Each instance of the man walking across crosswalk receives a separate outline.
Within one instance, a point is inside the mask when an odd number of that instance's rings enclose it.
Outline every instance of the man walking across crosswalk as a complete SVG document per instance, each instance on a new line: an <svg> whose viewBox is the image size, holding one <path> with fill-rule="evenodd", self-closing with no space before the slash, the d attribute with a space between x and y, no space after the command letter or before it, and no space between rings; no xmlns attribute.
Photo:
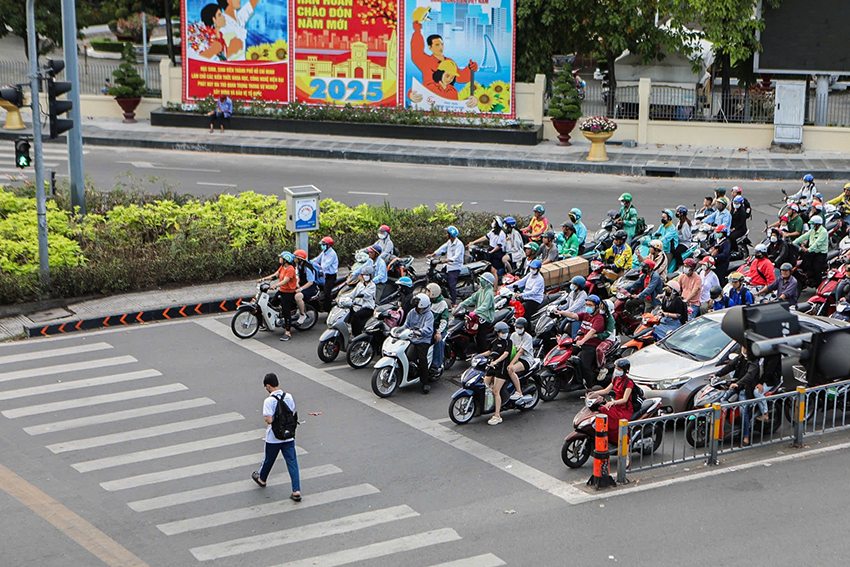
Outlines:
<svg viewBox="0 0 850 567"><path fill-rule="evenodd" d="M283 392L280 388L278 377L273 373L267 373L264 378L264 387L269 394L263 405L263 414L267 427L265 445L265 456L259 472L252 472L252 479L261 487L266 487L267 479L279 452L283 454L290 475L292 492L290 498L297 502L301 501L299 472L295 446L295 430L297 426L297 416L294 399L291 394Z"/></svg>

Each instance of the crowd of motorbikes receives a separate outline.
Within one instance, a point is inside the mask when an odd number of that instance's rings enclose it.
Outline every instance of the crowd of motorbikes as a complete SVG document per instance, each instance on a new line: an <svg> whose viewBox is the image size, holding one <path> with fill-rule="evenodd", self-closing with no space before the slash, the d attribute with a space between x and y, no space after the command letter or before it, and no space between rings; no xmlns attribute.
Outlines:
<svg viewBox="0 0 850 567"><path fill-rule="evenodd" d="M601 298L616 320L616 333L605 352L600 354L596 381L581 376L572 320L558 314L570 303L570 281L548 289L540 307L528 320L534 346L534 364L519 377L522 396L513 400L514 386L509 379L503 387L501 410L531 411L540 401L553 401L561 392L585 394L585 405L574 419L573 429L562 446L562 460L570 467L581 467L591 454L593 419L606 399L585 387L588 382L604 386L611 381L614 362L657 341L655 330L662 318L657 310L643 313L631 313L624 307L629 294L623 291L641 275L637 251L645 258L655 227L650 224L628 241L635 253L633 265L619 271L603 259L618 229L617 211L609 211L596 233L589 233L580 254L589 261L589 275L580 282L584 290ZM354 286L341 279L332 290L333 303L316 350L321 362L332 363L343 351L352 369L373 368L371 383L373 392L382 399L420 381L412 350L410 329L402 329L405 315L396 293L400 277L411 278L413 293L423 292L428 283L436 283L448 298L447 271L432 259L425 273L417 273L410 256L394 260L373 314L356 337L351 331L351 319L359 300L350 293ZM480 329L476 315L464 309L454 309L443 337L445 344L443 368L430 374L433 380L460 360L470 362L460 377L460 388L450 397L449 416L455 424L468 424L473 418L495 412L494 397L484 379L489 359L478 352L475 341ZM818 315L850 320L850 306L836 299L836 288L850 277L844 262L850 262L850 240L840 210L830 205L824 209L825 227L830 233L829 268L823 281L813 281L802 269L799 250L795 250L793 274L801 287L816 287L815 295L792 308ZM253 301L241 305L232 320L232 331L241 338L249 338L262 329L275 329L280 315L270 304L269 283L260 283ZM678 258L698 260L711 254L714 229L694 207L692 243ZM490 271L490 263L476 255L463 266L457 286L459 301L476 291L480 274ZM510 327L522 314L522 306L509 286L503 285L496 295L494 322L506 322ZM743 273L749 286L748 267L752 261L749 229L736 240L728 271ZM660 447L662 433L656 427L630 438L630 453L650 454ZM697 395L696 408L728 397L728 383L715 379ZM313 328L324 303L321 293L306 303L306 321L292 324L297 331ZM649 398L636 408L632 420L657 416L661 411L661 399ZM705 424L694 418L686 430L687 441L696 447L705 443ZM730 414L728 434L732 435L741 417ZM782 420L771 409L769 428L777 428ZM668 281L674 279L681 267L670 261ZM353 269L368 260L364 252L357 252ZM779 217L794 200L786 195ZM612 428L612 451L616 451L616 428ZM781 386L767 395L784 391ZM764 301L775 299L770 295L760 298Z"/></svg>

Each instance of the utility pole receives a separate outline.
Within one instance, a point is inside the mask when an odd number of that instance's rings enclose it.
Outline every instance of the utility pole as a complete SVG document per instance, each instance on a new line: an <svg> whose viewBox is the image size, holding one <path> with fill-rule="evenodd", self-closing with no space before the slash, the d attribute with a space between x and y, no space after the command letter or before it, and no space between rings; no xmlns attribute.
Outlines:
<svg viewBox="0 0 850 567"><path fill-rule="evenodd" d="M69 117L75 126L67 132L67 141L68 145L71 201L73 210L78 210L83 217L86 213L85 187L81 127L80 88L78 71L77 32L75 8L75 0L62 0L63 39L65 68L65 77L73 85L67 96L72 103Z"/></svg>
<svg viewBox="0 0 850 567"><path fill-rule="evenodd" d="M39 71L34 6L34 0L27 0L26 8L27 12L27 26L30 73L34 158L35 164L39 260L40 274L42 286L46 289L50 284L46 212L46 201L44 180L40 104L39 94L40 70Z"/></svg>

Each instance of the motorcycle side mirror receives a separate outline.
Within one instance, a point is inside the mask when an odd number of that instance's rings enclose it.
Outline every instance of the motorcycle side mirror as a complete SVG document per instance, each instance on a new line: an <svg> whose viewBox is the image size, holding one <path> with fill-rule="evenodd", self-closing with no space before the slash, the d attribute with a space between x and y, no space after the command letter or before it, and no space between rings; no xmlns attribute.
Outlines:
<svg viewBox="0 0 850 567"><path fill-rule="evenodd" d="M764 221L765 227L766 225L766 228L769 223L768 219L765 219Z"/></svg>
<svg viewBox="0 0 850 567"><path fill-rule="evenodd" d="M782 187L781 191L783 194L784 195L787 197L787 193L785 189L783 188Z"/></svg>

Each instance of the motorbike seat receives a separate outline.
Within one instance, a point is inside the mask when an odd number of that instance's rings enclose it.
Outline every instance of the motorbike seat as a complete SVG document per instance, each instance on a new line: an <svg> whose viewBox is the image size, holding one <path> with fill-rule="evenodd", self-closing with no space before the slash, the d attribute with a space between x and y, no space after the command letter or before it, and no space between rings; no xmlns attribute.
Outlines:
<svg viewBox="0 0 850 567"><path fill-rule="evenodd" d="M513 308L505 308L495 311L494 324L498 322L506 320L513 312Z"/></svg>
<svg viewBox="0 0 850 567"><path fill-rule="evenodd" d="M486 262L481 261L477 261L462 265L460 273L460 277L467 276L471 273L476 273L487 268L490 265Z"/></svg>
<svg viewBox="0 0 850 567"><path fill-rule="evenodd" d="M827 260L828 262L832 260L837 257L840 253L842 251L838 250L829 250L827 254Z"/></svg>
<svg viewBox="0 0 850 567"><path fill-rule="evenodd" d="M644 400L640 408L632 414L630 421L636 420L642 415L649 411L656 403L656 399L650 398Z"/></svg>

